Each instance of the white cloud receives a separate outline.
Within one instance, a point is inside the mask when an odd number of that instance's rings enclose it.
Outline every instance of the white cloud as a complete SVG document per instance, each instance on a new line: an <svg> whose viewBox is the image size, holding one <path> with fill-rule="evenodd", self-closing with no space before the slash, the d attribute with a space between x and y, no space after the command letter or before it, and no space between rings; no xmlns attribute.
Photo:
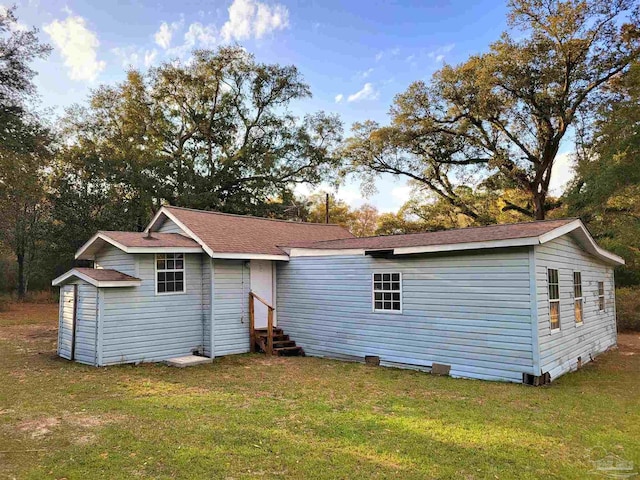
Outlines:
<svg viewBox="0 0 640 480"><path fill-rule="evenodd" d="M154 38L156 44L165 50L169 49L171 45L173 34L182 27L183 23L183 18L179 21L170 23L166 22L162 22L158 31L155 33Z"/></svg>
<svg viewBox="0 0 640 480"><path fill-rule="evenodd" d="M284 5L278 4L271 6L255 0L234 0L228 10L229 18L222 27L221 32L221 36L225 41L242 40L253 38L259 39L265 35L278 30L283 30L289 27L289 14L288 10Z"/></svg>
<svg viewBox="0 0 640 480"><path fill-rule="evenodd" d="M144 57L144 63L145 67L150 67L155 61L157 57L157 53L158 53L156 49L152 49L154 50L147 51L145 52Z"/></svg>
<svg viewBox="0 0 640 480"><path fill-rule="evenodd" d="M66 20L54 20L42 28L50 37L55 47L59 50L64 60L64 64L69 70L69 76L72 80L85 81L93 81L106 66L105 62L97 59L97 51L100 44L96 33L89 29L84 18L70 13Z"/></svg>
<svg viewBox="0 0 640 480"><path fill-rule="evenodd" d="M129 47L120 47L114 48L110 51L120 59L123 68L127 68L131 67L136 68L142 66L142 65L147 68L153 65L153 64L157 58L158 53L156 49L148 50L141 49L131 46Z"/></svg>
<svg viewBox="0 0 640 480"><path fill-rule="evenodd" d="M374 69L372 68L370 68L366 70L359 73L359 74L361 77L361 78L365 79L370 76L373 73Z"/></svg>
<svg viewBox="0 0 640 480"><path fill-rule="evenodd" d="M447 45L439 47L427 53L427 57L434 59L435 63L440 63L444 61L446 54L452 51L456 44L452 43Z"/></svg>
<svg viewBox="0 0 640 480"><path fill-rule="evenodd" d="M217 28L213 25L204 25L198 22L190 24L188 29L184 36L185 44L191 47L197 46L204 48L209 48L215 45L217 37Z"/></svg>
<svg viewBox="0 0 640 480"><path fill-rule="evenodd" d="M377 99L379 92L375 90L372 83L366 83L361 90L349 96L347 99L348 102L354 102L364 100L368 100Z"/></svg>
<svg viewBox="0 0 640 480"><path fill-rule="evenodd" d="M400 54L400 49L396 47L397 48L388 49L379 51L375 56L375 60L376 62L380 61L383 57L388 56L396 56Z"/></svg>
<svg viewBox="0 0 640 480"><path fill-rule="evenodd" d="M391 194L401 205L407 202L410 198L412 191L412 187L407 185L403 185L394 188L391 190Z"/></svg>
<svg viewBox="0 0 640 480"><path fill-rule="evenodd" d="M557 196L561 195L563 193L567 183L574 177L574 167L573 152L566 152L557 155L553 163L553 167L549 187L549 191L552 195Z"/></svg>
<svg viewBox="0 0 640 480"><path fill-rule="evenodd" d="M343 94L339 94L335 96L335 102L337 103L341 103L344 97L344 95Z"/></svg>

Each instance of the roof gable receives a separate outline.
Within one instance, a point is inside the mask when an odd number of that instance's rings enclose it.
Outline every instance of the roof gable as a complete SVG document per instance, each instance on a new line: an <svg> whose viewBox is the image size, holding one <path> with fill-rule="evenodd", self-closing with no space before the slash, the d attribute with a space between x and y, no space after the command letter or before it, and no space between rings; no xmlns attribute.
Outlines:
<svg viewBox="0 0 640 480"><path fill-rule="evenodd" d="M52 286L60 286L76 279L78 279L97 287L129 287L138 286L142 283L140 279L112 269L98 269L77 267L56 278L52 282Z"/></svg>
<svg viewBox="0 0 640 480"><path fill-rule="evenodd" d="M288 259L287 255L280 247L281 245L353 238L352 234L340 225L295 222L240 215L236 215L174 207L163 207L149 225L148 229L154 230L160 227L164 221L163 215L170 219L195 240L214 258L257 258Z"/></svg>

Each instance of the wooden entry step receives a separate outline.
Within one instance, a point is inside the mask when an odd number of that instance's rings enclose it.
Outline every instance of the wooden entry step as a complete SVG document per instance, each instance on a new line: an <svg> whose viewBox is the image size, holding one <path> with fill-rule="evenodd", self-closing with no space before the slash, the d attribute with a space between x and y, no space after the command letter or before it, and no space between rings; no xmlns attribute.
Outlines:
<svg viewBox="0 0 640 480"><path fill-rule="evenodd" d="M296 342L290 339L289 335L286 335L281 328L275 327L277 328L273 328L273 354L280 356L305 356L304 351L301 347L296 345ZM266 353L267 338L268 336L267 329L255 329L256 347L256 351Z"/></svg>

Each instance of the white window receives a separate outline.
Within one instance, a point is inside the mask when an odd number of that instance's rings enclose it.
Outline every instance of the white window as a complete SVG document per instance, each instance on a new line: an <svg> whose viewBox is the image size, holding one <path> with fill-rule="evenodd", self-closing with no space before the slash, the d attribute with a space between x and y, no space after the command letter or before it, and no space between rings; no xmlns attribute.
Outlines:
<svg viewBox="0 0 640 480"><path fill-rule="evenodd" d="M549 303L549 312L550 326L551 330L556 330L560 328L560 308L559 285L558 269L548 269L548 281Z"/></svg>
<svg viewBox="0 0 640 480"><path fill-rule="evenodd" d="M184 254L180 253L172 253L168 254L156 254L156 294L172 294L185 292L185 279Z"/></svg>
<svg viewBox="0 0 640 480"><path fill-rule="evenodd" d="M582 291L581 272L573 272L574 300L574 305L575 323L580 326L583 322L583 296Z"/></svg>
<svg viewBox="0 0 640 480"><path fill-rule="evenodd" d="M604 282L598 282L598 302L600 312L605 310L605 299Z"/></svg>
<svg viewBox="0 0 640 480"><path fill-rule="evenodd" d="M401 289L402 281L400 273L373 273L373 311L388 311L398 313L402 311L402 294Z"/></svg>

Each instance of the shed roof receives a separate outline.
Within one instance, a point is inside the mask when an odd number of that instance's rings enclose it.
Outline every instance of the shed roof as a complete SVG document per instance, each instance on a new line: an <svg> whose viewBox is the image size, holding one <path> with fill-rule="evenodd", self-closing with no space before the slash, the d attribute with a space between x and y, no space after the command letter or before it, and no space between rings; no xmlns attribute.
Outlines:
<svg viewBox="0 0 640 480"><path fill-rule="evenodd" d="M52 281L52 286L57 286L65 284L74 279L78 279L97 287L116 287L137 286L141 284L141 279L129 275L113 269L98 269L82 267L76 267Z"/></svg>

